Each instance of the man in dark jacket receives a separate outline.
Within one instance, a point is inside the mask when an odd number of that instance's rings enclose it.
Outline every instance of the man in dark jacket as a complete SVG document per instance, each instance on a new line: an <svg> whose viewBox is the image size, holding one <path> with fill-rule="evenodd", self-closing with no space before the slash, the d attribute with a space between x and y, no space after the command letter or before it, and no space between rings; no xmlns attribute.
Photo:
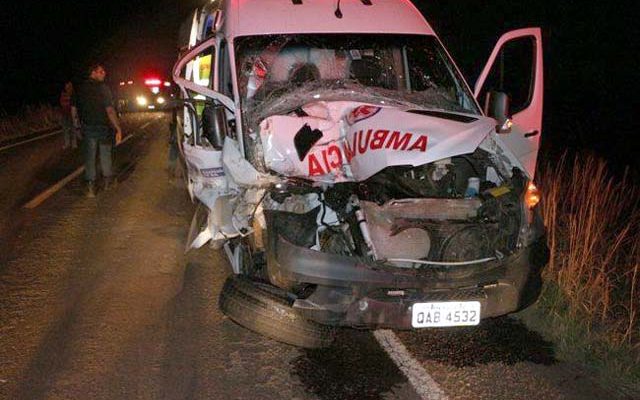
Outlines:
<svg viewBox="0 0 640 400"><path fill-rule="evenodd" d="M122 133L114 106L111 92L104 82L106 72L102 64L93 64L89 69L89 79L80 86L74 96L72 111L75 126L82 130L83 138L85 170L85 179L87 183L87 197L95 197L96 189L95 183L96 177L96 158L99 149L101 169L104 179L105 191L113 183L112 150L114 139L113 129L115 131L115 145L119 144L122 139Z"/></svg>

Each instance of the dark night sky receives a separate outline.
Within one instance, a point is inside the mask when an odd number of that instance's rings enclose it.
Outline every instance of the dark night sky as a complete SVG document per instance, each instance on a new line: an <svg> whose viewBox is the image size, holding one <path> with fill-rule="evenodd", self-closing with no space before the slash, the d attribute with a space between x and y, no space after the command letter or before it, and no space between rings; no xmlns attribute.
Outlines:
<svg viewBox="0 0 640 400"><path fill-rule="evenodd" d="M499 35L507 30L527 26L541 26L544 32L545 48L545 144L550 150L566 146L591 148L619 163L634 163L640 148L634 144L639 125L635 117L638 112L638 25L632 2L551 0L414 0L416 4L434 27L472 85ZM0 18L0 109L13 110L20 105L54 101L64 80L78 75L86 61L95 58L106 62L111 79L115 81L144 71L162 74L168 71L175 58L175 44L178 25L201 0L120 0L85 2L67 0L54 2L13 2L2 8Z"/></svg>
<svg viewBox="0 0 640 400"><path fill-rule="evenodd" d="M108 79L113 81L145 71L166 74L175 60L177 27L187 15L200 1L194 0L159 0L153 1L145 0L127 1L117 0L89 2L64 0L55 2L14 2L4 6L0 16L0 41L1 45L0 68L0 109L13 109L20 105L54 101L64 81L70 78L78 79L88 61L96 60L107 63Z"/></svg>
<svg viewBox="0 0 640 400"><path fill-rule="evenodd" d="M592 149L619 166L631 164L640 172L640 139L636 138L640 130L637 118L640 105L638 101L639 29L633 1L514 0L468 1L430 0L421 2L421 9L452 53L469 82L473 84L495 42L502 32L528 26L542 26L543 32L545 67L545 97L543 139L543 151L558 153L567 147Z"/></svg>

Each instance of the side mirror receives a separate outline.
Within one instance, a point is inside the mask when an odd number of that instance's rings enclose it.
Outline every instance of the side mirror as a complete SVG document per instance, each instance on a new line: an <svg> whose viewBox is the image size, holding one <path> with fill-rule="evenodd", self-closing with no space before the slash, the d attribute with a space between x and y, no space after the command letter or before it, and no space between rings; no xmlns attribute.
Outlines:
<svg viewBox="0 0 640 400"><path fill-rule="evenodd" d="M510 118L510 100L508 95L505 92L491 91L487 93L485 105L485 114L490 117L494 118L498 123L496 127L496 132L504 134L512 132L511 131L512 122Z"/></svg>
<svg viewBox="0 0 640 400"><path fill-rule="evenodd" d="M208 105L203 109L202 116L202 134L216 150L222 150L224 140L228 132L228 123L224 106L219 104L215 105Z"/></svg>

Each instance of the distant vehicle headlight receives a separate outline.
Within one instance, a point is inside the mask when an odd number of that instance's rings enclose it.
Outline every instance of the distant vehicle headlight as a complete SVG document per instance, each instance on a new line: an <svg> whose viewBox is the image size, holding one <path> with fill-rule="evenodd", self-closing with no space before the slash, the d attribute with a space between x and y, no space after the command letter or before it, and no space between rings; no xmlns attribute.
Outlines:
<svg viewBox="0 0 640 400"><path fill-rule="evenodd" d="M156 100L158 104L163 104L165 103L165 99L163 97L159 96Z"/></svg>
<svg viewBox="0 0 640 400"><path fill-rule="evenodd" d="M148 101L146 97L144 96L137 96L136 99L137 104L140 106L146 106L148 103Z"/></svg>

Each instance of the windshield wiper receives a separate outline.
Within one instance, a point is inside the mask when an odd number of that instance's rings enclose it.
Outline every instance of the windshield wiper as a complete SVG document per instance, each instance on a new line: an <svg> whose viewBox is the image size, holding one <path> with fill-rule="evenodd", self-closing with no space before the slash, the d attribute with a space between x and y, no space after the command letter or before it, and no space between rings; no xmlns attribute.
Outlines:
<svg viewBox="0 0 640 400"><path fill-rule="evenodd" d="M452 120L457 122L468 123L474 122L478 120L478 118L468 116L464 115L449 113L449 112L430 110L417 110L407 110L407 112L421 115L430 116L443 119Z"/></svg>

